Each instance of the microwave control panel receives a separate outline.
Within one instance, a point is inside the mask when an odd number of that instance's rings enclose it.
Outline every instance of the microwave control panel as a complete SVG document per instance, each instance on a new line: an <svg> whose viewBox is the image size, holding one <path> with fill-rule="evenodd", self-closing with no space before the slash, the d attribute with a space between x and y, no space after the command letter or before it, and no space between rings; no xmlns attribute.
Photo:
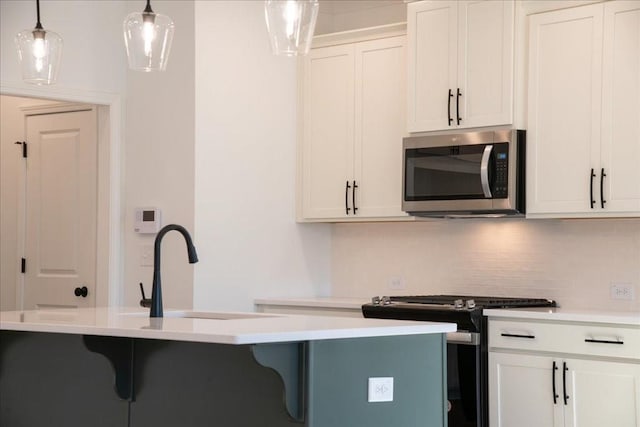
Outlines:
<svg viewBox="0 0 640 427"><path fill-rule="evenodd" d="M495 175L493 189L492 187L493 198L508 198L508 166L509 162L508 153L509 147L508 143L501 143L499 144L495 144L493 149L495 158Z"/></svg>

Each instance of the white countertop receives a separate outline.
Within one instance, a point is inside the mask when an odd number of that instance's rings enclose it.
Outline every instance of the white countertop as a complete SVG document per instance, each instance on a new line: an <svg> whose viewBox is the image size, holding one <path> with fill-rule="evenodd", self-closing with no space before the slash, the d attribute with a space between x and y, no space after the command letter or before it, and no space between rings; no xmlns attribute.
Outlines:
<svg viewBox="0 0 640 427"><path fill-rule="evenodd" d="M313 298L270 298L256 299L254 302L255 305L291 306L300 307L314 307L321 308L344 309L348 309L361 310L362 305L371 301L364 298L350 298L328 297L315 297Z"/></svg>
<svg viewBox="0 0 640 427"><path fill-rule="evenodd" d="M164 318L150 319L148 310L133 308L85 308L83 309L24 311L0 312L0 330L6 330L95 335L228 344L249 344L371 337L443 333L456 331L456 325L448 323L422 322L340 317L287 315L255 313L223 313L164 310Z"/></svg>
<svg viewBox="0 0 640 427"><path fill-rule="evenodd" d="M490 318L511 318L537 320L565 321L574 322L600 323L636 326L640 326L640 312L613 312L597 310L582 310L558 308L520 308L516 309L484 309L482 313Z"/></svg>

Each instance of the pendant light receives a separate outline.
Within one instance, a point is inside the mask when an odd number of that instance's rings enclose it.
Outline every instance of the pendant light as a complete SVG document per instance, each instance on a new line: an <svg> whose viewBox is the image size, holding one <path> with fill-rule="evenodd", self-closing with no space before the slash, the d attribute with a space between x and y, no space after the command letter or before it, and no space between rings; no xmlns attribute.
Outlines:
<svg viewBox="0 0 640 427"><path fill-rule="evenodd" d="M167 65L175 27L173 22L168 16L154 13L150 5L150 0L147 0L146 7L142 13L135 12L128 15L123 22L123 27L126 50L130 69L140 71L164 71Z"/></svg>
<svg viewBox="0 0 640 427"><path fill-rule="evenodd" d="M21 68L22 77L25 82L39 85L46 84L55 84L60 64L63 42L61 36L54 32L44 30L40 21L40 9L39 0L36 0L37 18L36 28L20 31L15 38L16 45Z"/></svg>
<svg viewBox="0 0 640 427"><path fill-rule="evenodd" d="M265 0L265 16L273 53L277 55L293 56L306 55L309 51L318 13L319 5L318 0Z"/></svg>

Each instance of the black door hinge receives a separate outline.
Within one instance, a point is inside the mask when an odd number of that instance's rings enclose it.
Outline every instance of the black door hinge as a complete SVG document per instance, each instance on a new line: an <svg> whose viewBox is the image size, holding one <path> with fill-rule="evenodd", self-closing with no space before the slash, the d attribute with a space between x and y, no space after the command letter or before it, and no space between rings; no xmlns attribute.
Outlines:
<svg viewBox="0 0 640 427"><path fill-rule="evenodd" d="M25 258L21 258L21 273L25 273L26 271L26 260Z"/></svg>
<svg viewBox="0 0 640 427"><path fill-rule="evenodd" d="M18 145L22 145L22 154L23 158L27 158L27 142L25 141L16 141L15 144Z"/></svg>

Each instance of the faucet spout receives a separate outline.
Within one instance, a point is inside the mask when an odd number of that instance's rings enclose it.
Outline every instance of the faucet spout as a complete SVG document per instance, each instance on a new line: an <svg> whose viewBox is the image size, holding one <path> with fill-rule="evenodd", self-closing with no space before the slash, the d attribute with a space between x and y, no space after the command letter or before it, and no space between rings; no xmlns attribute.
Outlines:
<svg viewBox="0 0 640 427"><path fill-rule="evenodd" d="M161 263L161 243L164 236L170 231L174 230L181 233L185 240L187 248L188 259L191 264L198 262L198 257L190 235L184 227L174 224L169 224L161 229L156 236L154 244L154 266L152 292L150 315L150 317L163 317L163 309L161 285L160 265Z"/></svg>

